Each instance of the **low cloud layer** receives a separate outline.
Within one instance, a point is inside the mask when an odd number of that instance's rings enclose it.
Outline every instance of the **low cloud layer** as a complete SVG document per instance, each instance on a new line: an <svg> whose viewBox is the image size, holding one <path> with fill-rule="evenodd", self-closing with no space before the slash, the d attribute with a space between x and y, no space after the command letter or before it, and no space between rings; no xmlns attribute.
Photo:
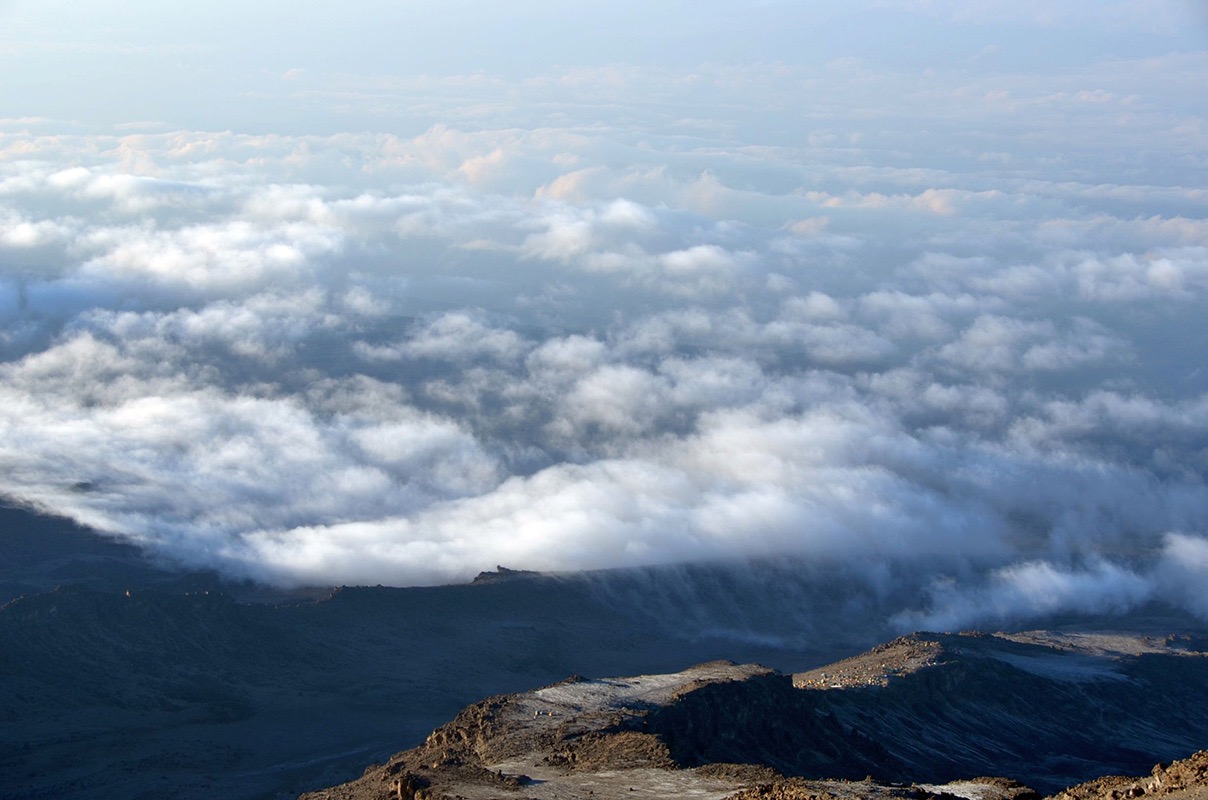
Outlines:
<svg viewBox="0 0 1208 800"><path fill-rule="evenodd" d="M556 571L769 557L841 563L876 582L895 570L923 576L930 597L896 619L904 627L959 627L1069 611L1122 611L1156 599L1208 615L1198 592L1208 546L1208 400L1201 353L1208 342L1208 213L1199 97L1180 76L1208 68L1203 51L1079 62L1050 75L1009 67L939 71L845 59L819 65L594 66L505 80L484 75L312 85L366 120L384 99L443 119L414 134L86 130L55 119L0 119L0 494L138 543L166 561L279 584L346 583L422 584L461 580L495 565ZM515 104L550 116L516 123ZM963 13L928 4L920 18Z"/></svg>

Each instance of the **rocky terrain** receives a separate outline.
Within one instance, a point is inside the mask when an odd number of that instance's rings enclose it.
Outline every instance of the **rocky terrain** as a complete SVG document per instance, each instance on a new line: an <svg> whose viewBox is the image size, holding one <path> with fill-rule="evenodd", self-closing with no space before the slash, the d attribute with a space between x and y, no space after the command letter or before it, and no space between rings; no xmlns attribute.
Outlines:
<svg viewBox="0 0 1208 800"><path fill-rule="evenodd" d="M627 674L663 671L721 656L787 668L825 662L875 643L885 613L850 594L837 605L825 588L790 597L797 607L822 611L787 616L777 605L794 586L720 570L689 568L554 577L498 569L467 585L401 589L370 587L279 593L171 570L148 562L132 549L16 509L4 509L0 551L0 647L0 798L44 798L285 798L356 776L365 764L421 741L428 732L480 697L530 688L574 673ZM843 631L829 628L825 619L859 620Z"/></svg>
<svg viewBox="0 0 1208 800"><path fill-rule="evenodd" d="M515 797L532 799L674 797L786 800L857 797L962 797L971 800L1025 800L1122 767L1146 772L1154 762L1189 756L1208 738L1208 641L1193 636L1145 637L1111 634L1026 632L1013 634L913 634L820 669L789 676L761 666L712 661L677 673L596 680L574 677L531 692L493 697L468 707L418 746L371 767L356 781L303 796L303 800L357 800ZM1062 800L1112 800L1148 796L1203 797L1208 756L1201 753L1181 763L1154 768L1147 779L1101 778L1061 791Z"/></svg>
<svg viewBox="0 0 1208 800"><path fill-rule="evenodd" d="M371 762L385 763L477 700L531 689L573 675L658 675L717 658L768 665L758 669L711 665L711 678L697 670L670 704L657 692L605 712L625 717L620 729L594 737L566 728L561 756L588 777L583 765L640 763L661 780L713 781L711 791L806 791L814 775L843 776L862 792L866 775L905 784L999 773L1050 792L1098 775L1142 772L1204 746L1203 623L1155 605L1124 617L1048 619L1049 633L1016 632L992 637L918 635L875 647L894 636L884 622L894 610L917 604L918 597L869 592L835 565L813 571L799 564L682 567L552 576L497 569L466 585L402 589L370 587L279 592L172 569L83 529L16 509L0 509L0 797L10 800L89 798L282 799L353 779ZM1166 639L1165 631L1190 631L1190 637Z"/></svg>
<svg viewBox="0 0 1208 800"><path fill-rule="evenodd" d="M1208 797L1208 749L1197 753L1186 759L1166 765L1161 763L1154 766L1150 774L1141 777L1111 776L1100 778L1070 788L1057 794L1053 800L1120 800L1136 798L1162 798L1166 800L1203 800Z"/></svg>

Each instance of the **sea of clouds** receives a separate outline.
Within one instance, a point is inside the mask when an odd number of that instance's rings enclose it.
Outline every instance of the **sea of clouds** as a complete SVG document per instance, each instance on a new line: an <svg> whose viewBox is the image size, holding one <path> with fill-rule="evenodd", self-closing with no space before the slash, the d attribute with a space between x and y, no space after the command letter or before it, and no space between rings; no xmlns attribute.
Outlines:
<svg viewBox="0 0 1208 800"><path fill-rule="evenodd" d="M472 75L287 78L276 102L320 109L324 132L183 128L152 122L115 126L33 116L0 121L0 495L138 544L169 562L277 584L430 584L463 580L495 565L553 571L766 558L926 575L927 604L898 615L902 627L951 627L1073 611L1122 611L1159 599L1207 616L1208 320L1208 132L1202 95L1208 52L1199 49L1024 67L986 54L946 69L883 66L862 58L703 64L691 68L626 63L529 71L522 79Z"/></svg>

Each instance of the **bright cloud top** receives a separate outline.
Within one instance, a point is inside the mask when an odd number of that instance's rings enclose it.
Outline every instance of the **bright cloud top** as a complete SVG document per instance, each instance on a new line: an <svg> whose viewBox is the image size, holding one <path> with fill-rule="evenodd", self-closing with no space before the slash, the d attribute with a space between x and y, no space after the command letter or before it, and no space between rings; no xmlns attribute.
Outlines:
<svg viewBox="0 0 1208 800"><path fill-rule="evenodd" d="M383 107L426 125L411 133L206 132L147 124L118 132L13 114L0 131L0 493L141 544L165 559L276 583L431 583L463 579L494 565L552 570L776 557L902 568L934 579L927 608L903 613L902 624L953 625L1070 610L1120 609L1158 598L1205 613L1190 586L1204 571L1208 406L1201 353L1208 338L1208 202L1200 79L1208 75L1208 54L1172 46L1168 51L1076 59L1031 70L987 52L957 68L855 58L761 64L721 59L686 69L671 62L611 62L507 74L325 76L273 98L287 105L324 100L323 122L384 120ZM1038 22L1025 5L981 21L942 4L889 4L921 26L1007 24L1062 37L1064 17ZM1153 42L1181 43L1174 6L1150 22ZM1133 8L1125 2L1099 28L1105 42Z"/></svg>

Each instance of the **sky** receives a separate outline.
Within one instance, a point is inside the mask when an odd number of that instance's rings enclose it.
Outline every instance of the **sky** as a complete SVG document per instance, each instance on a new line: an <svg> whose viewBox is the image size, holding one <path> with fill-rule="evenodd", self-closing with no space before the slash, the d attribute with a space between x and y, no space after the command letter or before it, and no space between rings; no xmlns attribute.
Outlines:
<svg viewBox="0 0 1208 800"><path fill-rule="evenodd" d="M0 13L0 496L134 543L168 563L277 584L433 584L464 580L495 565L553 571L768 559L856 569L872 586L903 573L923 579L927 597L898 616L902 627L950 628L1075 611L1123 611L1157 599L1208 617L1201 586L1208 577L1208 314L1208 10L1192 0L1021 2L935 0L614 2L215 2L199 6L7 1Z"/></svg>

